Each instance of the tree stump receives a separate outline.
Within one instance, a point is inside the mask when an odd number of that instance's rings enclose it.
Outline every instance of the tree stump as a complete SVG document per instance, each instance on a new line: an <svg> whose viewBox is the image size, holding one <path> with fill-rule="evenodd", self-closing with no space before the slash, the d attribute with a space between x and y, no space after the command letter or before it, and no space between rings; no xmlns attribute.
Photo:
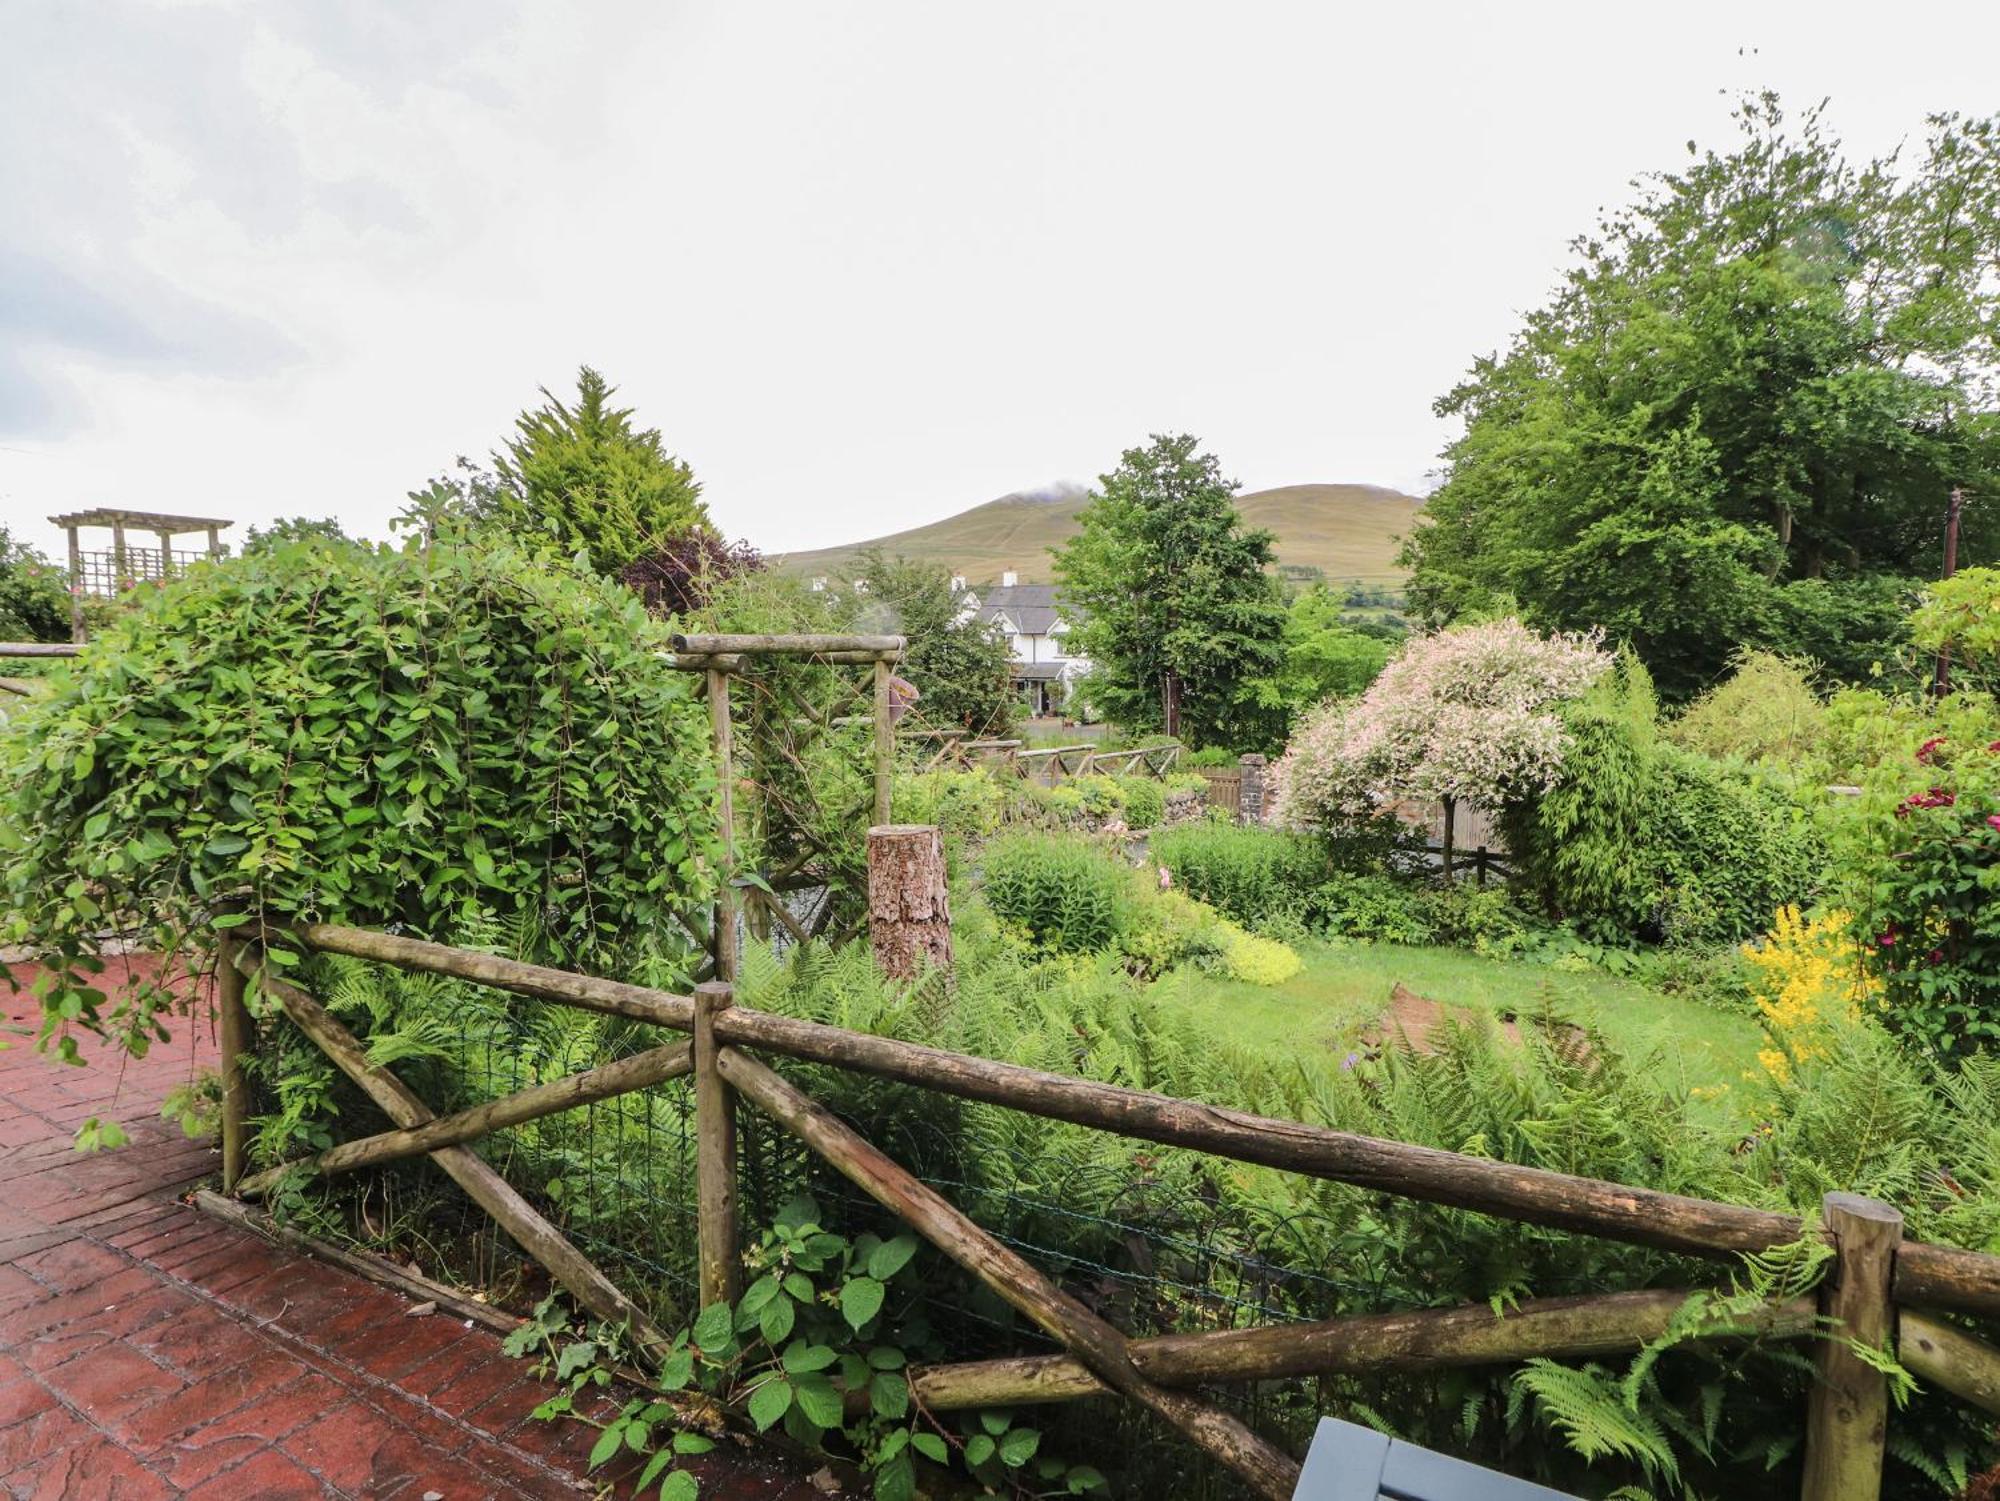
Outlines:
<svg viewBox="0 0 2000 1501"><path fill-rule="evenodd" d="M881 824L869 828L867 842L869 922L872 949L878 969L889 978L913 979L925 966L948 973L953 967L946 862L941 832L937 826Z"/></svg>

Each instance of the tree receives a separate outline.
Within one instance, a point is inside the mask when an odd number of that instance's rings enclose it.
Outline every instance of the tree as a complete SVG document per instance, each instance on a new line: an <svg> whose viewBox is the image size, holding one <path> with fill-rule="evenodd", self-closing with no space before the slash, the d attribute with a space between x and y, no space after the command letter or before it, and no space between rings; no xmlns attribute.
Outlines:
<svg viewBox="0 0 2000 1501"><path fill-rule="evenodd" d="M619 570L618 581L639 594L650 614L663 618L684 618L704 608L720 587L740 575L761 571L765 566L761 552L746 541L730 543L705 526L694 526L661 541L655 549Z"/></svg>
<svg viewBox="0 0 2000 1501"><path fill-rule="evenodd" d="M977 620L969 593L942 564L885 555L878 549L870 549L860 557L855 577L867 580L868 593L892 610L909 645L900 673L919 689L922 715L933 725L966 728L981 736L1003 736L1011 728L1017 701L1009 682L1010 654L1007 639L994 624Z"/></svg>
<svg viewBox="0 0 2000 1501"><path fill-rule="evenodd" d="M1373 681L1390 656L1391 646L1382 636L1356 627L1344 618L1348 600L1318 583L1296 595L1287 611L1282 640L1282 660L1276 674L1255 680L1253 685L1259 704L1283 716L1287 729L1297 715L1328 700L1355 696Z"/></svg>
<svg viewBox="0 0 2000 1501"><path fill-rule="evenodd" d="M1195 437L1155 435L1148 447L1126 450L1117 469L1100 477L1100 492L1080 511L1077 537L1054 554L1065 603L1082 616L1072 627L1070 648L1095 664L1088 686L1093 701L1112 719L1131 729L1162 728L1189 741L1246 750L1277 738L1278 717L1259 703L1252 683L1279 668L1286 614L1279 583L1270 573L1273 537L1268 531L1244 529L1233 499L1237 484L1223 478L1216 457L1199 452Z"/></svg>
<svg viewBox="0 0 2000 1501"><path fill-rule="evenodd" d="M1482 358L1436 408L1466 425L1447 451L1447 477L1406 548L1413 602L1433 624L1515 603L1528 620L1549 628L1601 628L1635 648L1671 699L1686 698L1717 677L1743 645L1816 655L1840 675L1861 675L1894 647L1906 577L1935 569L1940 515L1952 484L1978 485L2000 472L2000 421L1995 412L2000 289L1988 272L2000 250L2000 131L1994 122L1935 116L1920 160L1850 163L1814 110L1794 127L1768 94L1742 104L1738 148L1644 180L1636 202L1575 242L1577 261L1548 305L1533 313L1506 352ZM1975 557L2000 545L2000 515L1967 515L1966 547Z"/></svg>
<svg viewBox="0 0 2000 1501"><path fill-rule="evenodd" d="M1278 765L1282 817L1309 825L1334 828L1376 817L1385 798L1442 803L1445 814L1445 871L1450 874L1452 818L1457 802L1468 801L1489 809L1554 784L1570 740L1556 708L1581 694L1610 668L1613 660L1592 637L1573 635L1543 637L1512 618L1451 629L1407 642L1360 698L1327 703L1304 720Z"/></svg>
<svg viewBox="0 0 2000 1501"><path fill-rule="evenodd" d="M658 429L634 430L631 409L611 405L615 388L587 365L579 371L577 401L568 406L543 388L544 406L523 412L516 421L516 435L493 459L495 472L488 485L474 480L468 488L478 514L521 536L551 540L566 554L584 552L597 572L614 573L690 527L710 524L690 466L666 452Z"/></svg>
<svg viewBox="0 0 2000 1501"><path fill-rule="evenodd" d="M307 540L319 540L346 543L356 540L347 534L337 520L330 517L315 519L302 516L276 519L267 527L252 526L248 528L243 546L243 555L249 556L286 543Z"/></svg>
<svg viewBox="0 0 2000 1501"><path fill-rule="evenodd" d="M71 627L65 574L30 546L15 541L5 527L0 525L0 639L39 641L69 640Z"/></svg>

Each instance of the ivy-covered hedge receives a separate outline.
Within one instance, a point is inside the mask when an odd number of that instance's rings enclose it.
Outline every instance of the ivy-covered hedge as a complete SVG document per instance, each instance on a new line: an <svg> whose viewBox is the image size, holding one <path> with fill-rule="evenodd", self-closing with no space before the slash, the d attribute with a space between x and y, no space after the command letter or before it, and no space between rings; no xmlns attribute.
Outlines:
<svg viewBox="0 0 2000 1501"><path fill-rule="evenodd" d="M712 888L715 778L696 684L655 655L665 638L631 594L556 557L446 532L396 550L310 540L207 566L154 593L93 641L58 688L34 699L0 731L0 844L6 854L0 934L46 964L44 1036L75 1057L69 1023L113 1033L137 1050L160 1035L158 990L121 997L114 1010L92 982L105 929L137 928L145 945L191 961L202 952L214 921L325 919L441 935L482 914L534 932L534 947L575 967L602 964L614 946L678 943L673 913L706 902Z"/></svg>

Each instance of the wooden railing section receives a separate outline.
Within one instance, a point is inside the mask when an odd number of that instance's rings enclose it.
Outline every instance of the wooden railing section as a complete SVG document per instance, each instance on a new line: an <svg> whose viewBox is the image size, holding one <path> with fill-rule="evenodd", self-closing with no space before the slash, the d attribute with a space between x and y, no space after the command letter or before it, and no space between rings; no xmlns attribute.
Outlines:
<svg viewBox="0 0 2000 1501"><path fill-rule="evenodd" d="M0 642L0 659L38 659L75 657L80 649L75 643ZM34 680L0 674L0 693L25 696L33 691Z"/></svg>
<svg viewBox="0 0 2000 1501"><path fill-rule="evenodd" d="M1688 1293L1656 1290L1528 1301L1500 1316L1482 1305L1132 1340L752 1054L797 1058L1130 1137L1495 1216L1695 1256L1726 1259L1795 1241L1804 1231L1797 1217L1441 1151L1084 1080L732 1005L728 985L708 982L687 996L352 927L314 924L267 940L443 976L688 1033L692 1037L438 1118L308 993L268 970L259 944L225 937L222 1004L224 1191L255 1198L291 1170L331 1174L429 1155L591 1315L629 1324L642 1351L662 1338L638 1307L467 1144L503 1126L692 1074L696 1108L700 1294L703 1304L735 1298L741 1276L733 1100L748 1100L1063 1346L1065 1352L937 1366L911 1372L914 1393L933 1411L1119 1394L1158 1415L1272 1501L1291 1496L1299 1465L1232 1414L1185 1390L1195 1385L1633 1352L1662 1333ZM1805 1501L1856 1501L1879 1495L1888 1415L1886 1378L1846 1341L1891 1349L1913 1375L1989 1412L2000 1413L2000 1351L1935 1312L2000 1316L2000 1257L1902 1240L1899 1212L1877 1202L1834 1193L1823 1205L1823 1230L1836 1255L1818 1298L1769 1302L1748 1316L1718 1317L1703 1340L1814 1339L1818 1379L1808 1405ZM246 1176L247 1100L242 1061L253 1037L239 977L247 974L395 1123L394 1129Z"/></svg>

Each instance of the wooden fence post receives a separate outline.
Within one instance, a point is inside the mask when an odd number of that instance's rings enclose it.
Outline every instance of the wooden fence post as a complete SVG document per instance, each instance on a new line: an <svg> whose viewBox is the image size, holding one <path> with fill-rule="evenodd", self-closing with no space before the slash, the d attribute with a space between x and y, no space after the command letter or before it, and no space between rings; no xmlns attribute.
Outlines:
<svg viewBox="0 0 2000 1501"><path fill-rule="evenodd" d="M887 824L892 817L892 796L895 753L895 740L891 693L892 665L886 658L878 658L874 665L874 791L872 824Z"/></svg>
<svg viewBox="0 0 2000 1501"><path fill-rule="evenodd" d="M1834 1322L1814 1347L1816 1379L1809 1399L1802 1501L1876 1501L1880 1494L1888 1412L1887 1378L1854 1353L1847 1340L1883 1349L1894 1349L1891 1292L1895 1257L1902 1235L1902 1217L1896 1209L1877 1200L1846 1193L1830 1193L1823 1199L1823 1221L1837 1248L1832 1273L1821 1289L1821 1314Z"/></svg>
<svg viewBox="0 0 2000 1501"><path fill-rule="evenodd" d="M697 1131L699 1294L702 1307L719 1302L735 1303L741 1291L741 1251L738 1226L737 1151L733 1091L715 1065L719 1046L714 1031L714 1018L734 1003L731 986L711 981L695 987L693 1029Z"/></svg>
<svg viewBox="0 0 2000 1501"><path fill-rule="evenodd" d="M236 963L238 945L225 937L219 946L216 979L217 1022L220 1057L221 1095L222 1180L224 1193L232 1192L244 1173L247 1144L249 1109L248 1084L241 1059L253 1049L253 1023L244 1000L246 979Z"/></svg>
<svg viewBox="0 0 2000 1501"><path fill-rule="evenodd" d="M731 884L736 874L733 745L729 673L711 668L706 675L714 751L719 781L718 817L723 866L713 914L711 940L716 979L733 984L737 962L737 917L736 894Z"/></svg>
<svg viewBox="0 0 2000 1501"><path fill-rule="evenodd" d="M953 964L946 860L941 832L937 826L879 824L868 831L867 848L869 932L875 963L886 977L912 979L925 966L949 973Z"/></svg>

